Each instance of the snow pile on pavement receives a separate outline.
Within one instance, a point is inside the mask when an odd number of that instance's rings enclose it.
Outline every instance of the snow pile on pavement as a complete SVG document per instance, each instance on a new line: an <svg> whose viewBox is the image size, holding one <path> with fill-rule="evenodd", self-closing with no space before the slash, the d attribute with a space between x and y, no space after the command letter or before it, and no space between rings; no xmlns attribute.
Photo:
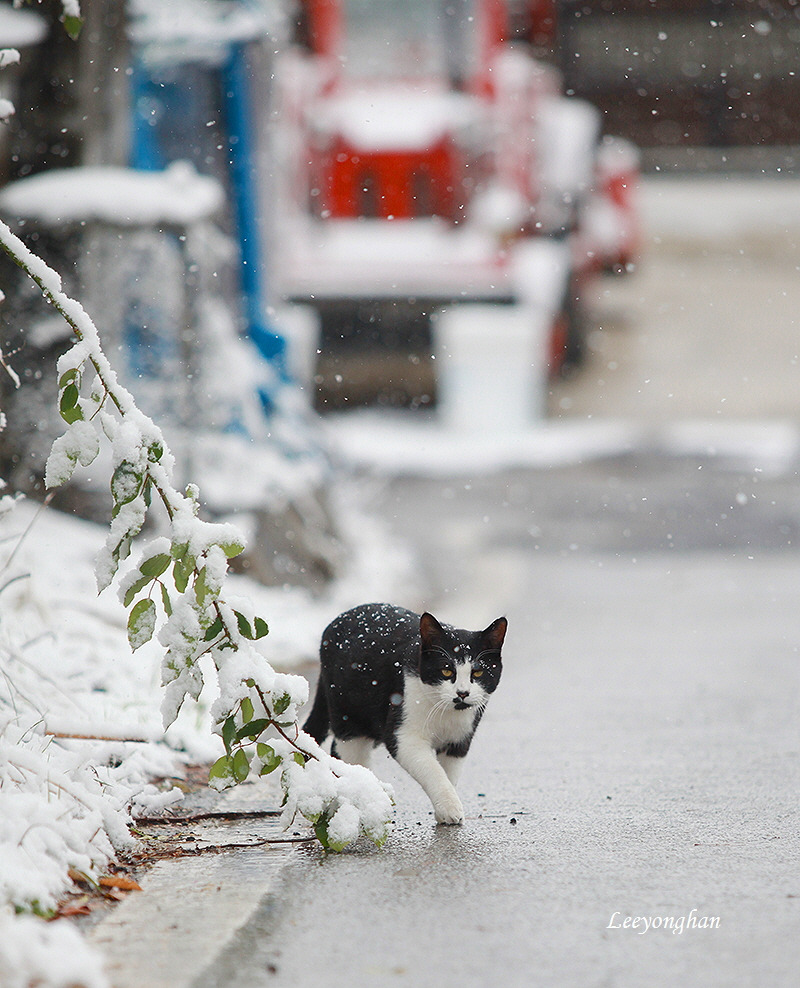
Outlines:
<svg viewBox="0 0 800 988"><path fill-rule="evenodd" d="M687 419L664 422L656 426L631 419L604 418L548 420L502 431L482 433L444 424L435 413L361 410L328 416L325 425L332 449L358 469L384 476L452 477L481 475L522 468L549 469L629 454L632 450L643 449L674 456L714 456L745 464L744 469L781 474L800 459L800 427L788 418L720 421Z"/></svg>

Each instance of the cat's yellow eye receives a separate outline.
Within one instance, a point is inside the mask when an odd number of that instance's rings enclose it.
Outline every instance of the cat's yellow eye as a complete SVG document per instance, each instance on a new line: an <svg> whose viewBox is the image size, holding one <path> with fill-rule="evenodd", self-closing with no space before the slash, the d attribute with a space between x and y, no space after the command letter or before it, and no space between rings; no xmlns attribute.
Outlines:
<svg viewBox="0 0 800 988"><path fill-rule="evenodd" d="M472 673L472 677L475 678L480 678L483 674L484 670L480 669L475 669Z"/></svg>
<svg viewBox="0 0 800 988"><path fill-rule="evenodd" d="M444 677L448 678L452 678L454 674L452 669L448 668L442 668L441 672Z"/></svg>

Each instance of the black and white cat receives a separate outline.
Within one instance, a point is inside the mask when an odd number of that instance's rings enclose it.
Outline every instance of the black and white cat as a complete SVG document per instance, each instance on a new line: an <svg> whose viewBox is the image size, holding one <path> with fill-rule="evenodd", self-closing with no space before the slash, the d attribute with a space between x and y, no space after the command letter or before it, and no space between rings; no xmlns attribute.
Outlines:
<svg viewBox="0 0 800 988"><path fill-rule="evenodd" d="M304 729L321 744L331 730L334 736L332 753L350 763L367 765L372 749L381 742L430 797L438 824L461 824L465 813L455 787L462 764L491 693L497 688L501 673L501 650L507 627L506 618L499 618L483 631L471 632L440 624L430 613L419 614L388 604L365 604L341 614L325 630L320 647L321 672L315 699Z"/></svg>

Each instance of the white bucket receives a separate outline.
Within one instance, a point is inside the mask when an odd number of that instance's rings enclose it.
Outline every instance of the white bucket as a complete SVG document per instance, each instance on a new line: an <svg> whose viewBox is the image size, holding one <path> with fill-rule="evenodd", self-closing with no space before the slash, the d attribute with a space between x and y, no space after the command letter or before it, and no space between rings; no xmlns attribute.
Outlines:
<svg viewBox="0 0 800 988"><path fill-rule="evenodd" d="M521 430L544 416L546 398L548 317L538 306L522 305L463 304L441 311L433 322L438 414L444 425L460 431L501 434Z"/></svg>

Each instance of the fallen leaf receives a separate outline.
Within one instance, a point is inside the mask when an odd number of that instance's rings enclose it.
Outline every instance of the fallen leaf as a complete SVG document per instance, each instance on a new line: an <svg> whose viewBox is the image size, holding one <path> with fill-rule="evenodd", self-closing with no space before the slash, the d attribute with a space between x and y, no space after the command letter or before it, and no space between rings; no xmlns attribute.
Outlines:
<svg viewBox="0 0 800 988"><path fill-rule="evenodd" d="M59 909L57 915L59 917L68 917L78 915L91 915L91 907L85 902L81 904L76 903L65 906Z"/></svg>
<svg viewBox="0 0 800 988"><path fill-rule="evenodd" d="M106 888L114 888L127 891L141 891L141 887L134 879L121 875L100 876L99 883L100 886Z"/></svg>
<svg viewBox="0 0 800 988"><path fill-rule="evenodd" d="M96 887L95 883L84 873L71 868L68 869L68 874L72 881L79 884L89 885L93 887Z"/></svg>
<svg viewBox="0 0 800 988"><path fill-rule="evenodd" d="M57 917L67 917L75 915L87 915L91 913L91 909L88 895L82 895L71 899L60 905L57 911Z"/></svg>

